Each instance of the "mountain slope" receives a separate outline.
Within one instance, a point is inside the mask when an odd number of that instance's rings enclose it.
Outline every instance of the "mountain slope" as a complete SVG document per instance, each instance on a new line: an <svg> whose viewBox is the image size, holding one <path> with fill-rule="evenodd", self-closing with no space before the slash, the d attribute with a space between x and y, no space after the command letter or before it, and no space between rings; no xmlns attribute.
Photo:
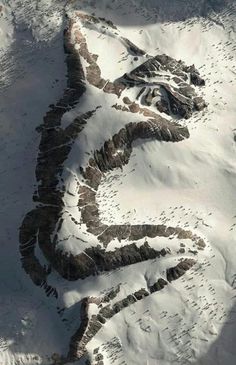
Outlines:
<svg viewBox="0 0 236 365"><path fill-rule="evenodd" d="M234 330L234 214L234 142L235 35L234 30L235 10L233 1L213 7L206 1L196 6L190 1L185 3L184 12L180 11L180 0L160 7L160 3L145 2L145 7L139 2L104 2L99 5L93 2L59 4L40 2L38 6L25 2L26 14L11 2L5 3L3 28L10 35L2 51L2 63L10 53L13 67L4 69L1 76L3 81L2 132L7 142L2 158L9 161L7 168L3 166L2 213L5 228L2 232L2 266L4 281L1 286L3 312L2 317L2 362L8 364L45 364L89 361L93 364L186 364L235 364L234 345L229 341ZM9 313L10 293L14 293L18 308ZM17 226L20 226L20 256L17 247ZM43 13L46 27L38 25ZM11 326L3 319L8 314ZM26 73L20 72L19 64ZM32 180L35 169L36 181ZM67 70L63 64L65 57ZM25 45L17 50L19 44Z"/></svg>

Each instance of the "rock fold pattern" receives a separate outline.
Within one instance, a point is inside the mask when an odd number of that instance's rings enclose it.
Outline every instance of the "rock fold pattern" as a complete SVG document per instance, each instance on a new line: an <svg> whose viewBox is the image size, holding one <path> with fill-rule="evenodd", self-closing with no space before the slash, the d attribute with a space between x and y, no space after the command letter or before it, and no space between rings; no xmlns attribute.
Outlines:
<svg viewBox="0 0 236 365"><path fill-rule="evenodd" d="M118 35L117 29L113 23L104 19L77 13L76 18L70 21L64 33L64 45L67 67L67 86L62 97L45 115L43 124L38 127L41 139L35 175L39 186L33 196L36 208L26 214L21 226L19 239L22 266L35 284L44 288L47 295L58 296L57 290L47 284L47 278L54 269L66 280L77 280L148 260L161 258L172 253L168 248L157 250L148 244L148 238L163 237L176 237L182 240L191 240L200 251L205 245L204 240L191 231L178 227L148 224L118 224L108 225L101 220L96 195L102 180L107 173L116 169L121 169L129 163L133 148L133 143L138 140L154 140L169 143L178 143L189 137L189 130L178 121L182 118L188 119L192 114L206 107L204 100L197 96L195 89L204 85L204 81L194 66L187 67L182 61L177 61L166 55L147 56L147 60L130 72L113 81L104 79L97 61L99 57L89 51L83 29L86 26L102 24ZM80 254L65 253L57 248L65 207L64 197L66 192L63 176L64 165L77 138L91 118L95 118L101 106L96 105L85 113L79 113L67 127L63 128L61 124L63 116L77 106L79 101L89 87L94 87L100 91L102 100L104 94L113 94L117 99L116 104L105 106L127 118L127 123L109 139L105 140L101 148L93 151L86 166L78 166L78 196L77 207L81 217L79 224L85 224L88 233L94 237L94 245L90 245ZM81 324L71 339L68 357L61 362L65 362L85 357L87 343L99 330L106 321L128 306L162 289L169 283L177 279L193 266L196 261L190 258L182 258L177 266L167 269L165 278L159 278L150 288L144 288L113 304L102 304L110 301L110 297L98 298L85 297L81 303L80 320ZM143 57L146 53L129 40L116 35L134 57ZM89 318L88 313L89 304L95 302L103 305L96 316ZM49 265L42 265L36 255L35 246L38 245ZM137 100L130 100L125 91L137 87ZM122 245L109 252L109 244L116 238ZM137 122L128 122L131 113L137 117ZM136 242L144 238L144 243L140 245ZM175 120L170 120L170 114ZM111 297L118 294L114 292ZM77 24L79 19L80 28Z"/></svg>

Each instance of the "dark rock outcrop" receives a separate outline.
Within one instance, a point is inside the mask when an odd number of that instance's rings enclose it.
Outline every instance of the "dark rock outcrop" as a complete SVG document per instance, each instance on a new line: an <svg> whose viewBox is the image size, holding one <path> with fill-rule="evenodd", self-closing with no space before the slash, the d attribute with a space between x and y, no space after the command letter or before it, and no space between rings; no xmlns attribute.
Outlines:
<svg viewBox="0 0 236 365"><path fill-rule="evenodd" d="M98 314L92 316L90 320L88 320L88 316L84 314L84 310L82 311L82 315L84 319L81 323L79 330L72 336L71 341L70 350L68 356L70 360L81 358L86 355L86 345L95 335L101 328L103 324L121 311L140 300L163 289L167 286L169 282L176 280L180 277L196 263L196 261L191 259L185 259L174 267L167 269L167 281L160 277L153 285L148 288L149 291L143 288L129 295L123 299L113 304L114 305L109 304L105 306L100 309ZM83 303L90 303L87 297ZM86 308L86 313L88 313L88 305ZM84 332L81 338L82 328ZM90 300L91 303L94 303L94 300ZM84 324L87 324L85 329Z"/></svg>
<svg viewBox="0 0 236 365"><path fill-rule="evenodd" d="M103 98L103 93L113 93L118 100L127 87L137 85L142 87L139 97L144 93L144 77L154 78L167 71L172 75L163 82L152 81L145 103L150 105L154 102L158 110L168 114L175 112L178 116L188 118L194 110L202 110L205 106L203 99L197 97L193 88L187 84L188 76L194 85L201 86L204 82L195 68L188 68L181 62L164 55L151 58L120 79L113 81L103 79L97 60L98 56L90 52L81 29L74 31L76 46L71 42L72 21L64 34L64 44L68 73L67 87L58 103L51 106L44 118L44 123L37 129L41 134L38 159L35 173L38 184L38 188L33 197L36 207L26 215L20 228L20 249L22 266L35 284L44 288L46 295L58 296L56 289L47 284L47 277L54 268L66 280L76 280L147 260L163 257L171 252L167 249L156 250L149 245L145 238L176 236L180 239L191 239L200 250L205 246L204 240L183 228L149 224L135 225L107 225L102 222L99 215L99 208L96 198L98 188L105 174L110 171L128 164L132 151L132 144L137 140L151 139L167 142L179 142L189 137L188 129L175 122L171 122L148 108L141 107L139 103L123 97L123 105L116 104L108 107L117 109L113 112L127 113L127 124L107 140L100 149L92 151L87 166L77 166L80 173L78 177L78 208L81 214L81 224L85 224L88 232L94 236L95 243L76 256L57 249L58 238L63 221L65 186L62 176L64 164L76 139L90 118L95 115L100 106L94 106L94 109L76 117L64 130L61 126L61 121L64 114L74 108L86 90L85 84L97 87ZM165 287L168 283L163 279L160 279L147 290L143 288L112 304L109 303L120 293L118 289L112 291L101 299L93 298L84 298L81 302L81 315L79 328L71 339L69 354L65 362L83 357L86 351L86 345L108 319L130 305ZM177 266L167 270L167 278L169 282L178 278L194 265L195 260L188 259L181 261ZM81 22L103 22L115 30L114 24L81 13ZM89 318L88 311L90 302L103 305L98 314ZM123 39L130 52L142 57L144 52L127 40ZM49 264L43 266L36 256L35 249L37 244ZM106 248L113 239L124 241L121 246L110 251ZM128 122L129 113L135 114L142 119L132 123ZM167 84L172 76L177 88ZM134 242L144 238L146 242L139 246ZM82 57L89 65L84 68L81 62ZM161 90L161 99L157 99ZM96 245L99 240L101 245Z"/></svg>
<svg viewBox="0 0 236 365"><path fill-rule="evenodd" d="M201 77L194 65L187 67L182 61L178 61L164 54L152 57L142 64L137 67L128 74L124 74L118 81L129 87L141 87L137 97L137 100L143 92L147 89L144 99L144 103L148 106L155 105L159 111L167 114L171 113L181 118L189 119L194 111L198 111L204 109L207 105L201 97L198 97L193 87L190 85L188 80L190 79L190 83L196 86L205 86L205 81ZM161 97L157 100L155 100L160 92ZM176 87L172 85L176 83Z"/></svg>
<svg viewBox="0 0 236 365"><path fill-rule="evenodd" d="M20 236L22 260L23 267L37 285L44 285L48 273L46 269L41 266L34 254L34 249L37 242L51 266L70 281L96 274L101 271L105 271L156 257L162 253L158 253L145 244L138 249L135 244L128 245L115 250L114 255L97 246L89 248L78 256L66 255L56 249L57 235L55 235L52 243L50 238L56 225L60 221L59 228L62 223L61 214L63 207L64 189L58 187L64 163L78 134L82 131L88 119L96 112L97 108L78 117L64 130L60 126L61 119L65 112L74 106L85 90L85 76L79 57L70 40L70 30L72 24L64 34L68 71L68 86L63 97L46 115L44 119L44 125L40 128L42 137L40 143L38 161L36 169L36 178L39 183L38 190L34 195L34 201L45 205L35 209L27 215L20 229ZM88 231L98 237L99 241L106 247L112 239L135 241L145 237L168 236L174 234L182 238L190 238L201 243L201 239L194 237L192 233L178 228L154 225L116 225L108 226L102 223L99 217L99 211L96 199L96 192L103 176L106 172L123 166L128 163L132 150L132 145L135 140L153 138L160 141L177 142L190 136L187 128L167 120L146 108L140 108L138 104L124 98L124 102L129 106L128 111L150 117L149 120L136 123L129 123L104 144L100 150L95 151L89 160L89 166L80 169L86 183L79 187L79 197L78 206L81 212L82 222L86 224ZM149 60L134 70L131 74L135 77L141 76L148 69L148 75L153 76L160 68L169 70L180 77L185 78L182 63L163 55ZM89 53L85 39L80 30L76 30L76 36L80 46L80 55L85 58L90 65L96 62L96 56ZM157 93L155 89L150 93L153 98ZM181 101L179 105L183 105L183 95ZM171 94L177 101L177 96ZM171 93L167 85L166 89ZM96 85L99 89L101 85ZM198 105L202 101L198 100Z"/></svg>
<svg viewBox="0 0 236 365"><path fill-rule="evenodd" d="M141 56L145 55L145 51L144 51L138 47L128 39L126 38L122 38L128 49L130 53L136 56Z"/></svg>
<svg viewBox="0 0 236 365"><path fill-rule="evenodd" d="M156 283L155 283L151 286L149 288L150 292L153 293L161 290L168 284L164 279L160 278L161 279L158 279Z"/></svg>
<svg viewBox="0 0 236 365"><path fill-rule="evenodd" d="M177 279L185 274L185 272L192 268L192 267L196 262L195 260L191 259L185 259L179 263L174 267L168 269L166 273L167 279L170 282Z"/></svg>

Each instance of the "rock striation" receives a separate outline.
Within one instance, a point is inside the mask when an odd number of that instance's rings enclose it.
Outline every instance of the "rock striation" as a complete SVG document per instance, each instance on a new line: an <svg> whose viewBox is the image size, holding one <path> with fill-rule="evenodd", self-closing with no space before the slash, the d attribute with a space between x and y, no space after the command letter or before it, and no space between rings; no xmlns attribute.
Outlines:
<svg viewBox="0 0 236 365"><path fill-rule="evenodd" d="M196 261L192 259L185 259L181 261L174 267L167 269L166 274L167 280L160 278L151 286L147 289L143 288L112 304L101 305L107 301L103 298L97 299L95 302L94 298L84 298L81 304L81 323L79 328L71 338L70 347L68 354L69 362L77 359L81 359L86 356L86 346L90 340L91 340L107 321L126 308L147 297L163 289L171 282L178 279L180 277L193 267ZM93 315L90 319L88 313L89 312L89 303L98 303L102 306L97 315Z"/></svg>
<svg viewBox="0 0 236 365"><path fill-rule="evenodd" d="M173 121L164 117L163 113L181 118L189 118L193 112L202 110L206 105L203 99L196 94L194 87L204 86L204 81L194 66L187 67L182 61L177 61L165 55L151 57L132 71L113 81L104 79L97 61L99 56L90 52L82 28L87 25L103 25L110 28L113 32L117 32L115 25L104 19L77 13L81 26L79 27L74 19L70 21L64 33L64 45L67 67L67 86L61 98L55 105L51 105L44 118L43 124L37 128L41 138L35 173L38 185L33 197L35 208L27 213L21 225L19 237L22 266L35 285L43 287L47 295L58 296L58 291L47 283L47 278L54 269L66 280L77 280L148 260L160 258L170 254L170 249L155 250L146 239L158 237L176 237L182 240L191 240L198 250L204 249L205 241L191 231L178 227L150 224L118 224L108 225L102 222L97 201L97 192L103 178L110 171L120 169L129 163L135 141L152 139L168 143L178 143L189 137L189 130L178 121ZM75 255L58 249L59 232L62 225L65 206L64 198L66 190L63 174L64 165L76 140L90 119L96 118L99 108L109 108L110 112L118 113L128 121L124 126L103 143L102 147L91 152L87 164L78 168L77 183L78 187L77 208L81 215L80 224L85 225L88 233L95 239L82 253ZM193 266L195 261L191 259L180 260L178 265L167 270L165 279L161 278L149 288L143 288L111 305L110 301L116 297L117 291L101 299L85 298L81 301L80 318L80 326L72 338L68 357L65 362L83 357L86 351L86 345L108 319L130 305L163 288L170 282L177 279ZM89 87L96 88L103 100L105 94L113 94L116 101L113 105L94 106L91 110L76 115L69 125L63 128L61 122L65 113L74 110L82 96ZM126 38L119 37L120 41L125 44L130 54L140 57L146 53ZM88 317L89 303L107 303L93 318ZM138 94L136 100L130 100L126 93L130 87L137 87ZM43 266L35 253L37 244L48 264ZM122 244L112 251L109 250L109 244L115 239ZM129 122L130 113L136 116L136 122ZM154 104L157 111L152 111ZM144 243L136 243L142 239Z"/></svg>
<svg viewBox="0 0 236 365"><path fill-rule="evenodd" d="M182 61L178 61L164 54L151 57L145 62L133 70L129 74L125 73L118 81L129 87L138 87L140 90L137 97L138 99L145 92L143 103L149 106L153 106L162 113L188 119L196 111L203 110L207 105L202 97L198 97L195 90L191 85L200 87L205 85L205 81L201 77L194 65L187 67Z"/></svg>

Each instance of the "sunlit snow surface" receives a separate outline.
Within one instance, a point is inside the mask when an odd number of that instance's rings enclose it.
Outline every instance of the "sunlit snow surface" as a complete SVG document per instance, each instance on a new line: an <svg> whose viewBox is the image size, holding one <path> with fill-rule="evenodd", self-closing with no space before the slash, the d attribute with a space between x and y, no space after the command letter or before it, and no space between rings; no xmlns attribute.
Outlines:
<svg viewBox="0 0 236 365"><path fill-rule="evenodd" d="M53 272L50 281L59 291L59 302L46 298L42 289L35 287L22 269L18 249L18 228L25 213L31 209L35 181L34 177L39 139L35 128L41 124L49 105L59 99L64 89L66 76L62 40L65 6L70 15L76 9L108 18L116 24L121 35L126 36L150 55L165 53L188 64L195 64L207 82L201 93L209 104L208 108L185 122L190 132L190 139L173 144L150 141L135 145L129 164L121 171L108 173L98 191L100 212L104 222L110 224L164 223L189 229L206 239L207 248L198 254L196 265L180 279L159 292L150 296L122 311L105 324L88 345L90 351L99 346L105 365L132 364L167 365L173 364L236 365L235 336L235 299L234 280L236 273L236 241L235 237L236 217L235 143L236 115L235 95L236 91L235 32L236 9L233 2L214 6L214 12L210 12L204 1L166 1L163 7L161 1L11 1L4 0L0 18L0 127L1 135L0 156L1 244L0 267L0 365L21 365L50 364L52 353L66 354L70 337L79 324L79 300L88 295L99 295L106 289L122 284L118 299L145 286L161 275L167 259L152 265L144 262L121 270L75 282L68 283ZM134 67L133 58L123 53L116 41L104 36L98 38L92 30L88 32L88 44L93 52L99 55L98 62L105 78L114 79ZM85 152L99 146L103 141L121 127L120 122L101 116L100 125L93 129L91 118L84 132L88 137L88 144L81 145ZM169 246L175 252L176 240L152 239L156 248ZM64 168L73 169L73 149ZM73 189L73 174L68 174L68 186ZM63 315L58 315L56 305L66 308ZM70 241L70 249L77 251L76 242ZM90 95L84 107L89 109L89 100L97 95ZM71 208L71 215L79 213ZM68 220L68 231L73 229ZM177 259L172 255L171 264Z"/></svg>

